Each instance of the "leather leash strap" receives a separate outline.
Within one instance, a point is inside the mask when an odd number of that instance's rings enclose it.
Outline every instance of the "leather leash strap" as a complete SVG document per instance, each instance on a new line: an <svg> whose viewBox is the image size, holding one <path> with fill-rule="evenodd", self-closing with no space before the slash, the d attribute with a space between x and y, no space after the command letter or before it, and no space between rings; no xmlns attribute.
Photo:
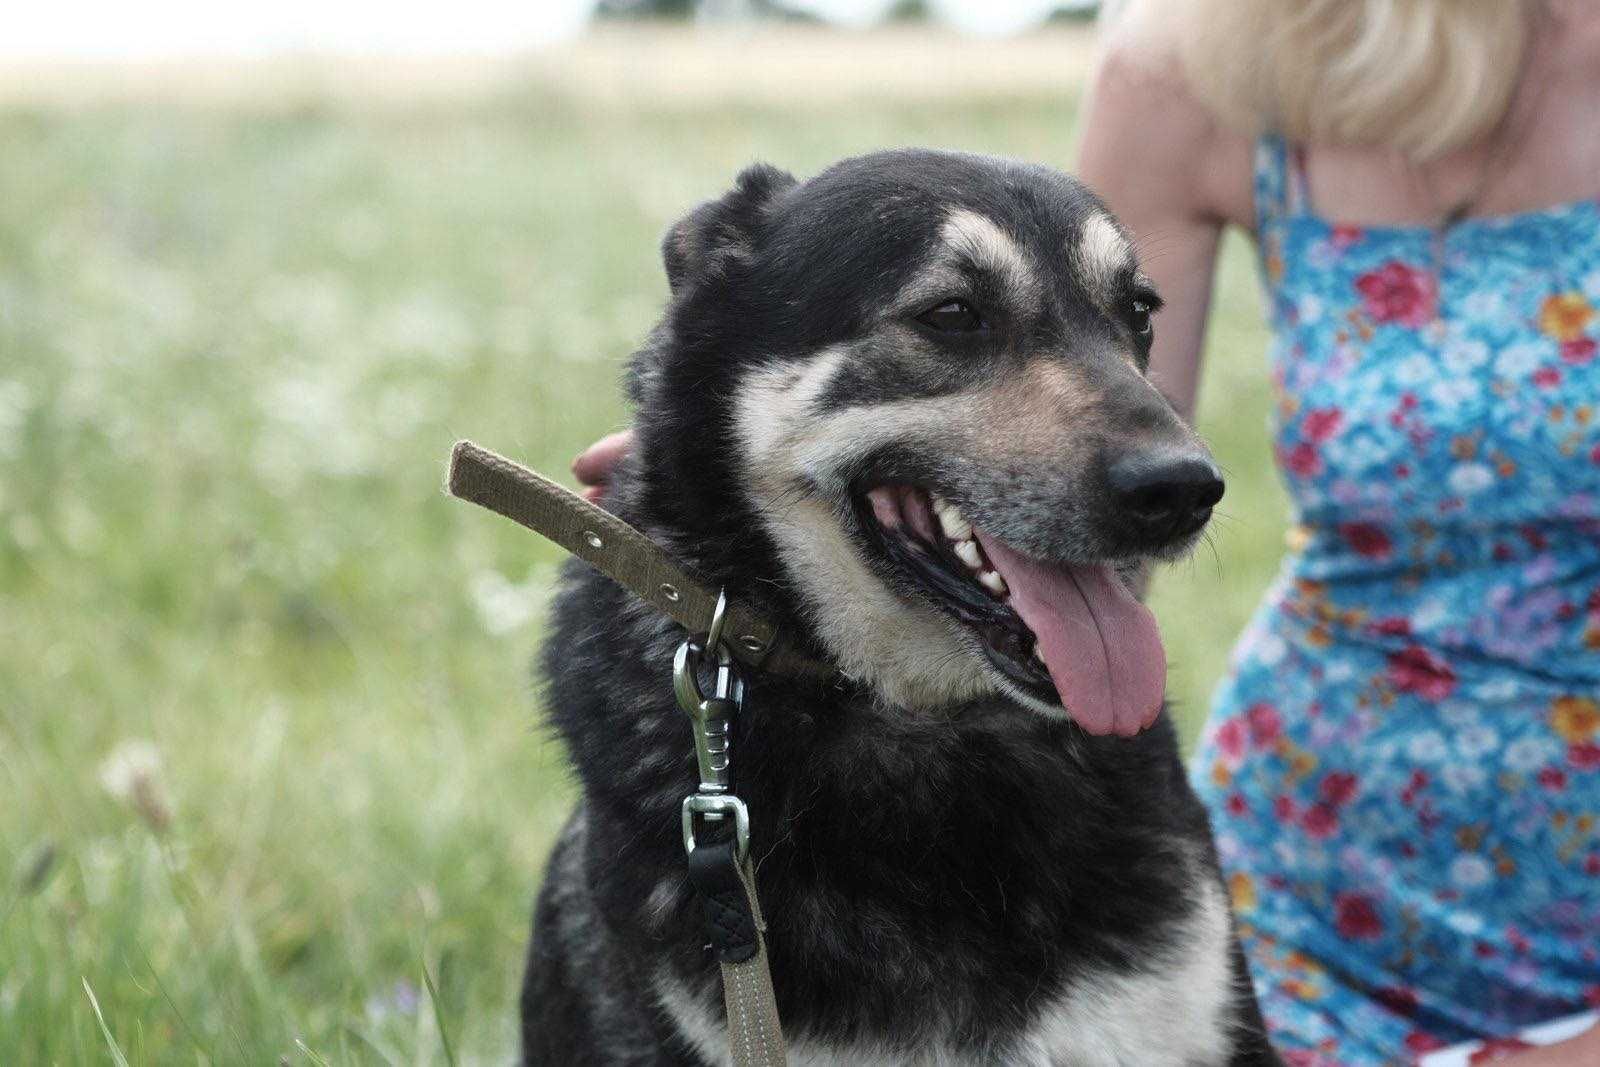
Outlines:
<svg viewBox="0 0 1600 1067"><path fill-rule="evenodd" d="M756 954L743 963L721 962L726 1016L728 1021L730 1051L733 1067L787 1067L786 1047L776 1003L764 937L766 927L755 891L753 867L747 856L739 867L739 878L755 923L757 946Z"/></svg>
<svg viewBox="0 0 1600 1067"><path fill-rule="evenodd" d="M447 490L456 497L484 507L535 531L581 558L695 634L712 618L719 595L683 571L658 545L634 527L543 476L466 440L453 448ZM765 923L759 907L750 858L737 859L732 842L697 847L690 855L691 879L701 894L712 944L721 968L732 1067L787 1067L786 1052L764 940ZM726 609L725 646L744 665L793 676L825 679L835 675L833 669L786 646L776 626L748 606L731 600Z"/></svg>
<svg viewBox="0 0 1600 1067"><path fill-rule="evenodd" d="M720 963L732 1067L786 1067L786 1050L772 984L764 937L765 925L756 896L750 857L739 860L732 840L700 844L689 855L688 874L704 909L704 923L710 948Z"/></svg>
<svg viewBox="0 0 1600 1067"><path fill-rule="evenodd" d="M545 477L469 441L459 441L452 452L447 488L452 495L500 514L549 539L584 560L693 633L702 633L715 608L719 594L681 569L661 547L630 524ZM726 627L728 649L742 665L792 677L826 679L835 673L831 667L805 655L786 642L778 627L745 603L729 599Z"/></svg>

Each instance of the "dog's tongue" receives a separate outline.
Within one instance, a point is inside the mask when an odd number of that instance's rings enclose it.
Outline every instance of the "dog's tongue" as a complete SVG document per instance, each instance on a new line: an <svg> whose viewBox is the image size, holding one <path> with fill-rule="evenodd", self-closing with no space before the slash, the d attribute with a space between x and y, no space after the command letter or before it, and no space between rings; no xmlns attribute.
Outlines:
<svg viewBox="0 0 1600 1067"><path fill-rule="evenodd" d="M1166 667L1165 654L1155 619L1107 565L1073 566L1046 563L1021 554L980 531L974 531L981 547L1010 590L1010 604L1037 637L1037 646L1068 715L1089 733L1131 736L1155 721L1164 698Z"/></svg>

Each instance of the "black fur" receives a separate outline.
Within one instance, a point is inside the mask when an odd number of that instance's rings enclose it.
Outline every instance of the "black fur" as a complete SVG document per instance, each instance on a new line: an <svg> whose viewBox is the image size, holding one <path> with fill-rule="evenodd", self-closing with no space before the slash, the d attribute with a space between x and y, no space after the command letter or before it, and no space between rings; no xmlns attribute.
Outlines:
<svg viewBox="0 0 1600 1067"><path fill-rule="evenodd" d="M808 684L757 673L734 736L736 788L751 810L758 883L781 1016L791 1042L916 1053L933 1037L977 1063L1005 1063L1034 1016L1074 981L1174 967L1186 948L1177 934L1194 907L1198 878L1218 880L1205 812L1188 786L1168 721L1134 738L1096 737L999 696L933 712L888 706L875 691L844 682ZM752 597L821 656L797 589L759 515L741 491L734 421L738 385L748 372L863 337L928 247L951 204L1003 217L1014 231L1055 243L1099 205L1075 183L1041 168L939 153L899 152L849 161L803 184L769 167L751 168L728 195L696 210L666 236L663 252L673 296L664 319L632 364L639 441L604 503L672 550L709 582ZM583 795L553 854L537 910L521 1007L525 1064L701 1065L702 1061L659 1004L653 976L663 969L720 1013L717 977L685 879L677 807L697 783L688 722L671 695L670 660L683 632L607 580L575 561L566 567L543 662L552 720L569 747ZM864 365L830 404L883 402L916 390L957 391L993 366L955 363L909 383L889 369ZM1232 1065L1275 1064L1236 948ZM1061 342L1055 320L1093 318L1066 267L1046 294L1059 313L1031 327L1041 345ZM1110 342L1125 338L1114 324L1098 326Z"/></svg>

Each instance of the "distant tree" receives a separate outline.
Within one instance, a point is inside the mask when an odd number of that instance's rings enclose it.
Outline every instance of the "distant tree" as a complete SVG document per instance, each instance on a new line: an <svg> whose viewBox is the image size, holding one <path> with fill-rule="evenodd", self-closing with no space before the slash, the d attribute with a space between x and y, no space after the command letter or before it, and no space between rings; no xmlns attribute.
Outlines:
<svg viewBox="0 0 1600 1067"><path fill-rule="evenodd" d="M640 17L661 18L685 18L692 14L696 5L695 0L600 0L596 13L602 17L636 18Z"/></svg>
<svg viewBox="0 0 1600 1067"><path fill-rule="evenodd" d="M768 0L599 0L597 15L602 18L685 19L697 13L728 16L730 7L736 9L730 13L742 16L751 15L762 17L793 18L796 14Z"/></svg>
<svg viewBox="0 0 1600 1067"><path fill-rule="evenodd" d="M714 9L725 4L715 0L599 0L597 12L600 17L617 18L688 18L702 8ZM1096 0L1061 0L1051 19L1074 20L1092 18L1100 5ZM892 21L917 21L927 18L930 13L926 0L898 0L887 17ZM742 5L754 14L769 17L809 19L799 13L786 9L774 0L746 0Z"/></svg>

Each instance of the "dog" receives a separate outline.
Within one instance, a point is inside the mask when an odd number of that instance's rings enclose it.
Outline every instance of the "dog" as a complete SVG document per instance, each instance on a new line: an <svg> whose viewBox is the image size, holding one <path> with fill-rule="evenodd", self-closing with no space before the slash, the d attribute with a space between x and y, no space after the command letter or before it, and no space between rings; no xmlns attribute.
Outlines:
<svg viewBox="0 0 1600 1067"><path fill-rule="evenodd" d="M898 150L848 159L805 181L759 163L672 228L662 242L670 304L627 372L638 438L603 500L707 581L755 603L838 676L805 680L752 672L734 738L736 787L751 809L751 849L790 1064L1251 1066L1276 1063L1243 963L1203 809L1188 784L1163 703L1164 656L1153 618L1131 592L1143 566L1185 554L1200 536L1224 485L1209 453L1144 375L1159 298L1139 268L1130 236L1083 184L1044 166L933 150ZM574 560L564 572L543 657L550 714L577 770L582 797L553 850L536 909L520 1008L526 1065L710 1065L728 1062L721 985L686 874L678 806L698 783L688 721L670 689L672 655L685 633L631 594Z"/></svg>

